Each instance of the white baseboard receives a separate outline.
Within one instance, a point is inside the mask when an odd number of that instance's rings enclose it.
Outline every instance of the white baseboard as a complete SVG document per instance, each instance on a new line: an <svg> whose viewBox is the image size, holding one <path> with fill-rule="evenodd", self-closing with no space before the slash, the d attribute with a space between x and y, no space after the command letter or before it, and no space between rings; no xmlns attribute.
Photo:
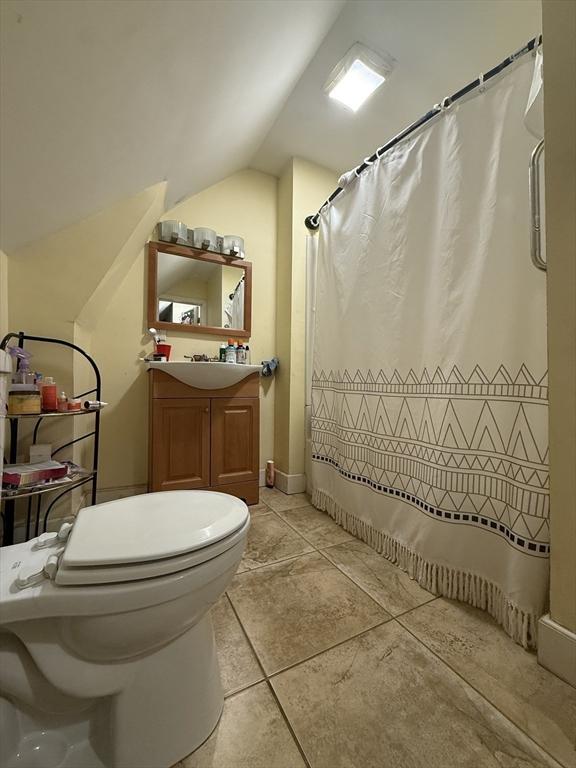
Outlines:
<svg viewBox="0 0 576 768"><path fill-rule="evenodd" d="M539 620L538 627L538 662L547 669L576 688L576 634L557 623L548 614Z"/></svg>
<svg viewBox="0 0 576 768"><path fill-rule="evenodd" d="M302 493L306 491L306 474L289 474L276 470L275 475L275 485L278 489L287 494L291 494Z"/></svg>

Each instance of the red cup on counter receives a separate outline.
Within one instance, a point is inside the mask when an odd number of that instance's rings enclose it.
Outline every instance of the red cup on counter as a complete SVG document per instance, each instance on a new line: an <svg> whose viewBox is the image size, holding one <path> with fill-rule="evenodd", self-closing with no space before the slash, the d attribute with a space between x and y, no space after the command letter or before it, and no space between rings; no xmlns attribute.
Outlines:
<svg viewBox="0 0 576 768"><path fill-rule="evenodd" d="M170 358L171 349L171 345L167 344L158 343L156 346L156 354L165 356L168 362Z"/></svg>

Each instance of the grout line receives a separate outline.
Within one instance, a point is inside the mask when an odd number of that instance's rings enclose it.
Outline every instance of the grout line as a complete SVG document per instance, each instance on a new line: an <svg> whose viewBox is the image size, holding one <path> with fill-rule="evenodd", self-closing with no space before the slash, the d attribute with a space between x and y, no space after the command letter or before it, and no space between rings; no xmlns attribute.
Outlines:
<svg viewBox="0 0 576 768"><path fill-rule="evenodd" d="M411 629L401 622L398 622L399 626L409 633L411 636L463 682L480 696L491 708L497 712L508 722L528 738L528 740L540 749L560 767L564 765L544 747L529 733L504 712L462 674L432 648L423 640L414 633ZM393 618L395 620L401 616Z"/></svg>
<svg viewBox="0 0 576 768"><path fill-rule="evenodd" d="M259 565L252 568L247 568L244 570L239 572L237 571L234 578L243 576L246 574L261 570L261 569L276 565L292 560L298 559L298 558L314 554L315 550L310 552L303 552L283 558L265 563Z"/></svg>
<svg viewBox="0 0 576 768"><path fill-rule="evenodd" d="M326 549L348 543L350 539L324 546L316 544L303 533L292 523L281 515L280 513L276 513L280 520L285 523L295 532L314 548L314 550L319 552ZM290 510L285 510L286 512L295 511L298 509L302 509L305 507L300 507ZM327 514L314 507L313 508L314 510L323 514ZM332 518L327 515L328 519L333 522ZM360 541L356 537L352 537L356 541ZM337 525L339 524L335 523L333 524ZM311 504L307 506L312 506Z"/></svg>
<svg viewBox="0 0 576 768"><path fill-rule="evenodd" d="M335 563L325 554L324 550L317 550L321 554L357 587L370 597L379 607L388 612L394 618L401 616L424 605L427 605L440 597L440 595L435 595L429 591L430 598L421 603L395 615L390 612L387 608L380 603L369 593L367 589L357 582L336 563ZM388 563L399 570L399 572L408 576L408 574L401 569L396 564L392 563L384 558ZM427 592L429 590L423 590Z"/></svg>
<svg viewBox="0 0 576 768"><path fill-rule="evenodd" d="M317 657L342 645L350 641L358 638L365 634L394 620L394 617L390 616L389 617L375 624L329 646L313 653L306 657L279 669L267 674L267 680L270 680L275 677Z"/></svg>
<svg viewBox="0 0 576 768"><path fill-rule="evenodd" d="M230 691L224 694L224 699L225 701L235 696L259 685L267 682L267 678L263 677L256 681L249 683L244 686Z"/></svg>
<svg viewBox="0 0 576 768"><path fill-rule="evenodd" d="M311 768L311 765L291 723L274 688L269 679L265 681L276 702L282 716L291 734L307 768Z"/></svg>
<svg viewBox="0 0 576 768"><path fill-rule="evenodd" d="M266 673L254 646L250 638L246 629L243 624L239 615L232 601L227 592L226 593L226 597L237 620L250 648L256 659L263 676L263 679L267 679ZM262 683L262 680L257 681Z"/></svg>

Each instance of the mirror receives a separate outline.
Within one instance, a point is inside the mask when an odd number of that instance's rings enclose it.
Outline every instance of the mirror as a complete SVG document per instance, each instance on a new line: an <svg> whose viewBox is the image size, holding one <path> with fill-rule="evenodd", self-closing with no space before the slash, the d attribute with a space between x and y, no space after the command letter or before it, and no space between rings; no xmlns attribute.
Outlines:
<svg viewBox="0 0 576 768"><path fill-rule="evenodd" d="M176 330L246 338L250 337L251 301L251 264L243 260L228 258L218 254L189 247L151 241L149 245L148 325L167 330Z"/></svg>

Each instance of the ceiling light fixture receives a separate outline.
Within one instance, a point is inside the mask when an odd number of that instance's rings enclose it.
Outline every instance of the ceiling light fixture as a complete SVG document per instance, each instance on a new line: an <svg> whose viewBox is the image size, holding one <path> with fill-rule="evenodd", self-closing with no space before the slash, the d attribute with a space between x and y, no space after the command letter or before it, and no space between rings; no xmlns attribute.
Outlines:
<svg viewBox="0 0 576 768"><path fill-rule="evenodd" d="M378 54L360 43L355 43L332 71L324 87L325 92L332 98L340 102L351 110L355 112L386 79L393 70L394 59L387 54Z"/></svg>

